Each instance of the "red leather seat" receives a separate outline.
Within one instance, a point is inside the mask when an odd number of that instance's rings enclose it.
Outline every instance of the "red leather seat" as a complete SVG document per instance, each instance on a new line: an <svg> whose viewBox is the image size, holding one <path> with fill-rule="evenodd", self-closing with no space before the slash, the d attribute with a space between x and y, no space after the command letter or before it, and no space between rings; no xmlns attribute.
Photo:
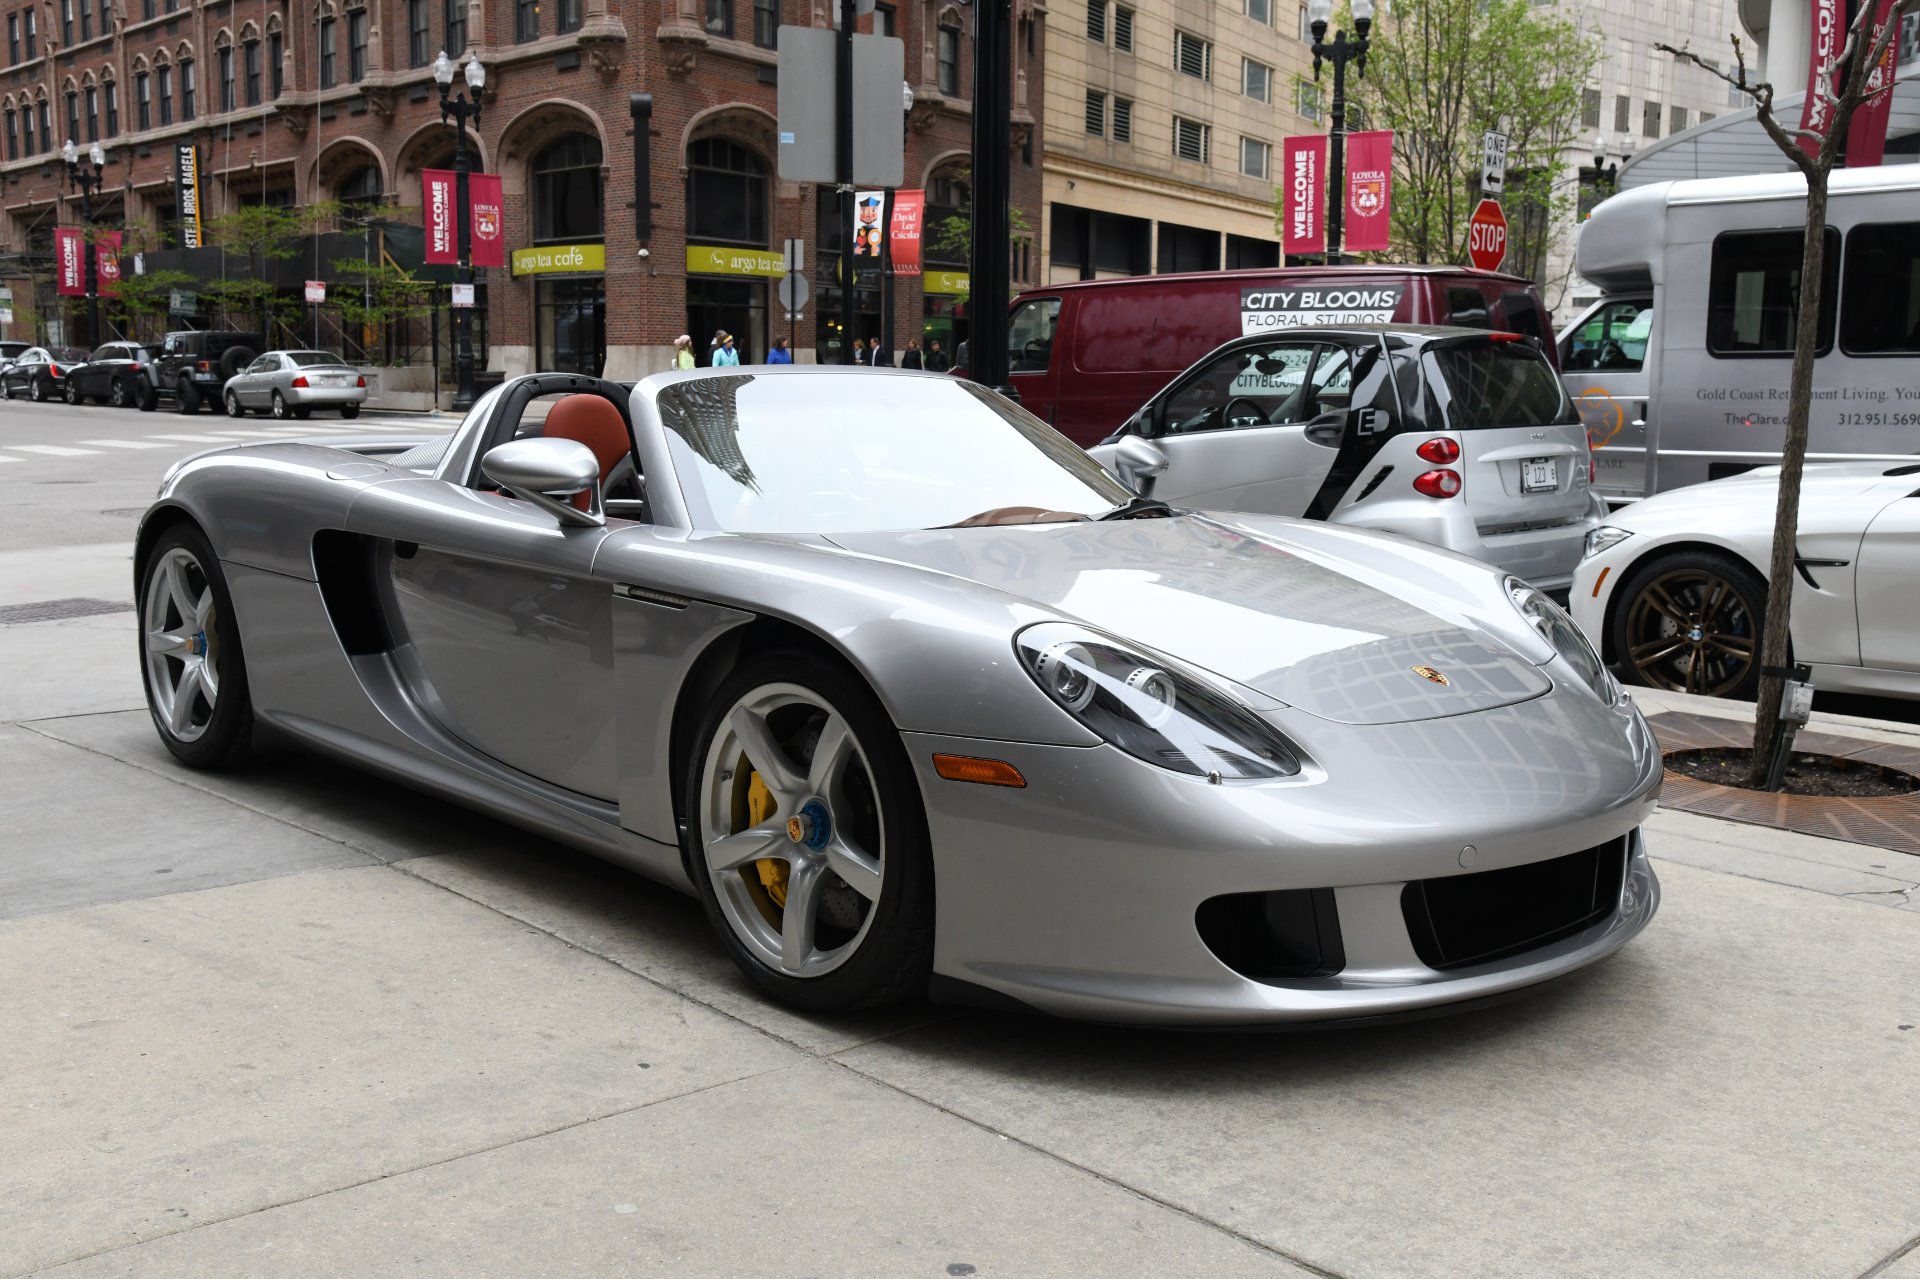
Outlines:
<svg viewBox="0 0 1920 1279"><path fill-rule="evenodd" d="M574 440L589 446L599 463L603 485L618 464L631 456L631 441L625 421L614 403L597 394L581 393L566 396L558 400L549 411L542 433L545 438Z"/></svg>

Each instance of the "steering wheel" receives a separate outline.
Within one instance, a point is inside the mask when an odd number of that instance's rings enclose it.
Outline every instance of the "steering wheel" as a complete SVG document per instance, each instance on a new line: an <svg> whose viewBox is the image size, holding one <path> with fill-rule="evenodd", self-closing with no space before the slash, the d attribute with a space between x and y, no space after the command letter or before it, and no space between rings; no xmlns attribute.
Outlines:
<svg viewBox="0 0 1920 1279"><path fill-rule="evenodd" d="M1270 424L1268 413L1256 402L1246 397L1236 396L1227 402L1221 412L1221 426L1227 428L1243 425L1263 425ZM1236 406L1242 406L1246 412L1236 413Z"/></svg>

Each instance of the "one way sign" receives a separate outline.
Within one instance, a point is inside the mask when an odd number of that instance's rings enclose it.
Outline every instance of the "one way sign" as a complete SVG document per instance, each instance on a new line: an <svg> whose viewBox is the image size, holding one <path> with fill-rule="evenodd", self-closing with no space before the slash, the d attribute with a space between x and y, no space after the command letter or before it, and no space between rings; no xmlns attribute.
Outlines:
<svg viewBox="0 0 1920 1279"><path fill-rule="evenodd" d="M1490 130L1483 134L1483 164L1481 174L1481 188L1483 195L1494 198L1504 195L1504 179L1507 163L1508 135Z"/></svg>

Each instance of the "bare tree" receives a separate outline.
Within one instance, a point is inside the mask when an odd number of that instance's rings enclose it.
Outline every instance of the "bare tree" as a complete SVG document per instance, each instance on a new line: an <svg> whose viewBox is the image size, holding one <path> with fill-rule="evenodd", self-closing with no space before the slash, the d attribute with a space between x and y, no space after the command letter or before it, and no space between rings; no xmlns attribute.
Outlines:
<svg viewBox="0 0 1920 1279"><path fill-rule="evenodd" d="M1882 6L1874 0L1864 0L1846 30L1846 40L1830 74L1809 88L1827 109L1825 129L1789 128L1776 115L1774 85L1749 79L1741 39L1730 36L1735 66L1731 75L1684 48L1657 42L1653 47L1715 75L1752 100L1760 125L1807 181L1807 202L1794 349L1762 642L1762 674L1758 690L1749 786L1764 790L1780 727L1780 705L1789 657L1791 600L1799 513L1824 281L1825 231L1830 174L1843 154L1854 113L1870 96L1892 92L1892 78L1874 84L1870 73L1882 64L1904 14L1920 0L1898 0L1887 10L1885 24L1876 32L1875 19Z"/></svg>

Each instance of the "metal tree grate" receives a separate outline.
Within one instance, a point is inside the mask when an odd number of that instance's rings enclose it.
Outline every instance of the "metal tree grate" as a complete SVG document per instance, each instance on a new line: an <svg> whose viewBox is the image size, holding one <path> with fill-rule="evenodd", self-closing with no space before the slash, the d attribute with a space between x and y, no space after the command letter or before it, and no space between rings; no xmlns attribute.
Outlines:
<svg viewBox="0 0 1920 1279"><path fill-rule="evenodd" d="M78 597L4 606L0 606L0 626L15 625L105 615L133 611L132 603Z"/></svg>

